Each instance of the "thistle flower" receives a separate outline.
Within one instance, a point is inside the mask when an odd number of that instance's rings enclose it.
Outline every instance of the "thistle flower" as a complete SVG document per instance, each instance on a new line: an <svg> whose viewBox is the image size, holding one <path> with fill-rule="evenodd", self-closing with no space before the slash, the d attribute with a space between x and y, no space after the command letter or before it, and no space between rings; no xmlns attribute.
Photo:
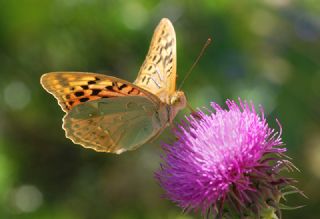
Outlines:
<svg viewBox="0 0 320 219"><path fill-rule="evenodd" d="M156 177L165 191L165 197L171 200L186 211L192 210L201 211L203 215L211 215L215 217L234 218L235 216L243 218L277 218L281 217L280 212L280 200L288 193L301 192L291 185L294 180L280 175L282 168L291 171L296 168L284 154L286 150L281 139L281 124L277 121L279 128L279 133L268 127L262 107L260 107L260 115L256 112L253 104L239 100L240 106L234 101L228 100L226 102L228 109L224 110L217 103L210 103L215 112L204 113L200 109L194 114L187 117L185 121L174 130L177 140L172 144L162 144L165 153L160 170L156 173Z"/></svg>

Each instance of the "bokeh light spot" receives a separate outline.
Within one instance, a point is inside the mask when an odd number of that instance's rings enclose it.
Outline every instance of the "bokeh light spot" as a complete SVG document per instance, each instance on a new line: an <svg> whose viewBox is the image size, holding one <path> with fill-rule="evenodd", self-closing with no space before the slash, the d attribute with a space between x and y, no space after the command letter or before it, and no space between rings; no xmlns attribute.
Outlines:
<svg viewBox="0 0 320 219"><path fill-rule="evenodd" d="M20 110L24 108L30 102L31 96L29 88L23 82L19 81L13 81L6 86L4 90L4 100L7 105L14 110Z"/></svg>
<svg viewBox="0 0 320 219"><path fill-rule="evenodd" d="M269 57L271 58L264 59L262 63L262 71L264 76L270 81L275 84L283 84L286 82L290 75L291 71L291 65L286 60L279 57Z"/></svg>
<svg viewBox="0 0 320 219"><path fill-rule="evenodd" d="M303 40L309 42L314 42L319 39L320 35L319 32L319 28L317 22L318 21L314 21L315 19L310 16L311 17L305 16L303 16L295 22L295 31L298 37Z"/></svg>
<svg viewBox="0 0 320 219"><path fill-rule="evenodd" d="M277 23L277 21L274 15L271 13L265 10L258 10L254 12L253 12L251 16L252 18L250 19L249 26L253 33L258 34L256 35L266 36L270 35L274 29L274 28Z"/></svg>
<svg viewBox="0 0 320 219"><path fill-rule="evenodd" d="M124 7L122 13L122 18L125 25L130 29L136 30L142 28L145 24L147 20L147 13L146 9L142 5L137 2L135 2L131 1L133 2L128 2Z"/></svg>
<svg viewBox="0 0 320 219"><path fill-rule="evenodd" d="M13 197L13 201L17 209L18 210L26 213L33 212L39 208L43 202L43 198L42 194L37 187L36 187L32 185L23 185L21 186L15 190Z"/></svg>
<svg viewBox="0 0 320 219"><path fill-rule="evenodd" d="M268 5L272 6L276 8L280 8L289 6L291 4L291 0L264 0L264 2Z"/></svg>

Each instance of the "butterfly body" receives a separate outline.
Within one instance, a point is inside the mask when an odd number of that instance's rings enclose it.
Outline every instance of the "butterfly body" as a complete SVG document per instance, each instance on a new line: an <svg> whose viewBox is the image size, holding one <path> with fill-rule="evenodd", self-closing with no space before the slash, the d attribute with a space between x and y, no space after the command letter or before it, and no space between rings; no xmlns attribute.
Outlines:
<svg viewBox="0 0 320 219"><path fill-rule="evenodd" d="M101 74L80 72L53 72L45 74L41 77L41 84L48 92L54 95L62 109L66 114L63 119L63 128L66 133L66 137L70 138L73 142L87 148L91 148L97 151L116 153L119 154L125 151L132 150L150 141L160 134L173 120L177 113L186 106L186 99L183 91L175 91L176 69L176 52L175 35L173 27L171 23L168 19L162 19L155 31L147 56L134 83L129 82L121 79Z"/></svg>

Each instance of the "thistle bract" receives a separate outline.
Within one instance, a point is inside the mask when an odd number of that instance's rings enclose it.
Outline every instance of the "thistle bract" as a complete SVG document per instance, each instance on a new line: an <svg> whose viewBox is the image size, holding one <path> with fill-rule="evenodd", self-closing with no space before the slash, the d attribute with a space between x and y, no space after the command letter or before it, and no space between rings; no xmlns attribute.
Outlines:
<svg viewBox="0 0 320 219"><path fill-rule="evenodd" d="M278 132L269 127L261 107L258 114L253 105L239 99L239 105L234 101L226 101L227 109L222 109L217 103L211 103L213 111L206 109L206 113L201 109L187 117L174 131L177 139L173 144L162 144L165 153L160 170L156 173L156 177L165 191L165 196L175 202L186 211L190 210L201 211L203 215L209 215L231 217L238 215L245 217L254 215L253 219L268 212L280 216L279 201L285 194L284 189L295 189L290 185L294 180L278 175L283 168L291 170L296 167L282 154L287 150L283 146L281 138L281 127L280 122Z"/></svg>

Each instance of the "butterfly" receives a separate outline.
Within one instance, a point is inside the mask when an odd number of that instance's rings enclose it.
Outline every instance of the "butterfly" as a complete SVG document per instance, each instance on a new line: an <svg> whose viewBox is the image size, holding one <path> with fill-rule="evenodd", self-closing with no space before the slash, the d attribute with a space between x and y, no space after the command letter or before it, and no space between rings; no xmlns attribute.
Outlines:
<svg viewBox="0 0 320 219"><path fill-rule="evenodd" d="M107 152L119 154L129 150L133 150L142 145L156 138L173 120L179 111L186 107L186 98L183 91L176 91L176 38L173 26L169 19L163 18L155 29L148 52L136 79L133 83L114 77L101 74L82 72L52 72L41 75L40 82L44 89L55 97L62 109L66 113L63 119L63 127L67 138L71 139L75 144L101 152Z"/></svg>

